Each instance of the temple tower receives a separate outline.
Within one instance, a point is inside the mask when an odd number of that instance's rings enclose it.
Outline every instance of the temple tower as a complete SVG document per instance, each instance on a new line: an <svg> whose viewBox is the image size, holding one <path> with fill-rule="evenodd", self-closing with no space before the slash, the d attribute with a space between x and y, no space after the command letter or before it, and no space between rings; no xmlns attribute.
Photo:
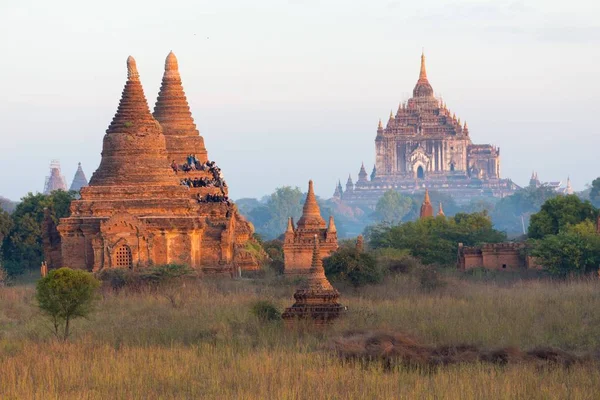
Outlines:
<svg viewBox="0 0 600 400"><path fill-rule="evenodd" d="M195 155L198 160L203 163L207 161L208 157L203 138L196 127L184 91L179 71L177 58L171 51L165 59L165 68L160 89L154 110L153 115L162 127L166 141L167 157L170 162L183 163L190 154Z"/></svg>
<svg viewBox="0 0 600 400"><path fill-rule="evenodd" d="M127 61L128 77L117 112L104 137L101 163L87 187L83 187L80 192L81 198L72 202L70 217L61 219L59 226L61 256L65 266L95 271L111 268L125 268L136 269L173 263L184 264L204 272L229 273L238 269L256 269L259 261L245 249L252 240L253 228L236 210L234 204L224 197L208 200L197 197L202 189L221 191L222 187L198 188L198 194L181 182L181 176L169 166L165 138L162 127L150 113L143 91L134 59L130 56ZM212 165L212 172L206 171L201 173L216 173ZM170 119L168 112L163 117Z"/></svg>
<svg viewBox="0 0 600 400"><path fill-rule="evenodd" d="M312 254L310 267L306 268L305 278L294 294L295 303L284 311L282 317L286 323L290 323L296 320L310 319L318 323L327 323L339 317L343 311L343 306L338 303L339 293L330 283L326 277L322 262L318 236L316 234L313 239Z"/></svg>
<svg viewBox="0 0 600 400"><path fill-rule="evenodd" d="M423 203L422 204L420 211L420 217L421 219L434 216L433 215L433 208L430 199L428 189L426 189Z"/></svg>
<svg viewBox="0 0 600 400"><path fill-rule="evenodd" d="M284 255L284 270L285 274L307 274L313 250L312 248L313 240L315 234L322 245L319 248L321 258L327 257L338 248L337 237L337 232L334 221L333 216L330 216L328 226L325 222L321 215L319 206L314 193L313 180L309 181L309 187L302 215L298 221L297 225L295 228L291 217L288 223L288 227L284 235L284 243L283 247Z"/></svg>

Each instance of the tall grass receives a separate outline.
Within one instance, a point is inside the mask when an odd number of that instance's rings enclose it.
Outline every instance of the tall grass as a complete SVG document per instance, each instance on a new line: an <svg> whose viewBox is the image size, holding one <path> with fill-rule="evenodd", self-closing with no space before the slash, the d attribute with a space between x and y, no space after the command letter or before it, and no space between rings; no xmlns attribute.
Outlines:
<svg viewBox="0 0 600 400"><path fill-rule="evenodd" d="M538 369L529 365L502 367L481 364L457 365L430 372L397 368L388 373L377 365L364 366L343 362L329 350L331 340L352 329L400 331L415 336L423 343L434 345L466 343L488 348L515 346L527 349L537 346L554 346L577 353L588 353L600 349L600 284L595 281L556 282L533 280L497 284L449 277L445 288L432 292L421 291L415 278L398 274L382 285L360 289L341 286L341 301L350 308L348 314L328 329L289 329L279 322L261 322L249 311L256 301L266 299L282 309L292 303L293 285L279 280L204 280L181 288L182 305L176 307L160 292L105 292L96 312L89 319L75 322L72 342L63 345L54 341L47 322L35 308L32 285L0 289L0 398L80 399L137 398L355 399L374 398L567 398L580 399L595 398L600 390L600 370L596 367Z"/></svg>

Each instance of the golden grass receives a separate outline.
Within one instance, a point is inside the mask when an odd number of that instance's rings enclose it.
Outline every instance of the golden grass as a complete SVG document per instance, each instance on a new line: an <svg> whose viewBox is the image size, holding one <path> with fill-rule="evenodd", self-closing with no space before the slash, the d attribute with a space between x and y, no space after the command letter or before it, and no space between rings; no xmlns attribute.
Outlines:
<svg viewBox="0 0 600 400"><path fill-rule="evenodd" d="M488 348L516 346L528 349L537 346L555 346L578 353L588 353L600 348L600 284L596 281L560 283L533 281L499 285L450 279L449 286L435 293L422 293L410 277L398 276L379 286L358 290L342 287L342 301L351 311L329 330L287 329L278 323L262 324L249 311L251 303L259 299L269 299L282 308L292 303L293 287L272 280L256 281L209 280L182 288L183 306L174 308L166 297L159 294L106 293L91 319L74 321L75 334L70 343L62 344L53 339L47 323L35 307L32 285L0 289L0 399L167 399L182 398L301 399L449 398L464 399L498 398L503 399L594 399L600 391L600 370L597 366L539 369L531 365L501 367L482 364L456 365L432 373L398 368L386 373L379 365L362 366L343 362L328 349L332 339L349 329L404 331L431 345L469 343Z"/></svg>

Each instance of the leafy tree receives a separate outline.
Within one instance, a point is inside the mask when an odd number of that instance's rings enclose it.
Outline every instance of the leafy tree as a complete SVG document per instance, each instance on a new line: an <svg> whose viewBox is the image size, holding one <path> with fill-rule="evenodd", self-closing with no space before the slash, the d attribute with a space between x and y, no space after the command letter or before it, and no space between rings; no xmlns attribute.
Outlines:
<svg viewBox="0 0 600 400"><path fill-rule="evenodd" d="M403 218L406 215L410 212L413 204L413 200L410 197L404 196L393 190L389 190L378 200L376 207L375 217L381 221L393 223L394 222L400 222Z"/></svg>
<svg viewBox="0 0 600 400"><path fill-rule="evenodd" d="M540 239L547 235L555 235L565 228L570 225L575 225L586 220L595 221L597 213L597 211L589 201L582 201L577 195L567 195L565 196L560 196L547 200L542 206L539 212L531 216L528 234L529 238Z"/></svg>
<svg viewBox="0 0 600 400"><path fill-rule="evenodd" d="M599 207L600 207L600 177L593 180L592 183L589 196L591 201L594 206Z"/></svg>
<svg viewBox="0 0 600 400"><path fill-rule="evenodd" d="M557 234L550 234L535 242L532 255L537 257L539 263L554 276L565 277L573 274L578 275L591 272L596 271L600 265L600 236L596 234L594 222L588 221L584 221L578 224L570 226L566 228Z"/></svg>
<svg viewBox="0 0 600 400"><path fill-rule="evenodd" d="M485 213L475 213L471 214L459 213L452 217L441 217L421 219L395 226L379 225L364 231L372 248L385 248L406 249L413 256L418 258L425 264L433 264L437 263L448 265L455 262L458 243L462 243L468 246L472 246L484 242L489 243L500 242L506 239L505 234L494 229L490 219Z"/></svg>
<svg viewBox="0 0 600 400"><path fill-rule="evenodd" d="M305 196L299 188L294 188L286 186L275 189L277 190L270 196L265 205L256 207L249 211L247 215L249 219L255 226L257 233L267 239L273 239L284 233L287 225L288 217L294 217L295 221L301 216Z"/></svg>
<svg viewBox="0 0 600 400"><path fill-rule="evenodd" d="M70 203L74 198L76 192L67 192L58 190L48 195L30 193L22 199L11 216L13 223L2 245L3 254L6 261L7 268L11 274L19 273L26 269L38 268L43 258L42 235L42 224L44 217L44 209L48 208L55 223L58 223L60 218L69 216Z"/></svg>
<svg viewBox="0 0 600 400"><path fill-rule="evenodd" d="M383 278L383 271L378 265L374 257L367 253L361 252L354 248L341 248L329 257L325 258L323 264L327 276L333 277L344 280L348 280L355 288L366 284L380 283Z"/></svg>
<svg viewBox="0 0 600 400"><path fill-rule="evenodd" d="M100 283L92 274L81 270L74 270L67 268L60 268L60 269L52 271L45 277L38 281L36 291L36 299L41 310L50 317L53 325L55 335L59 338L67 340L70 334L70 325L72 320L81 317L86 317L92 311L94 303L98 296L97 293Z"/></svg>

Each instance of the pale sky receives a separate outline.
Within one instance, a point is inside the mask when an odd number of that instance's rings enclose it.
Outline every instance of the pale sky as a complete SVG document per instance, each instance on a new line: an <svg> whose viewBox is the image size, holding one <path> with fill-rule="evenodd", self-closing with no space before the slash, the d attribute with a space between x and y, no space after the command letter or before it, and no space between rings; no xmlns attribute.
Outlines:
<svg viewBox="0 0 600 400"><path fill-rule="evenodd" d="M374 141L378 119L385 119L411 93L418 76L420 53L425 49L429 79L435 91L463 121L467 120L474 143L490 143L501 147L502 175L524 185L535 168L541 180L571 180L576 191L600 175L598 160L600 138L597 118L600 105L600 4L597 0L475 1L318 1L312 0L198 1L88 1L0 0L0 136L0 195L16 200L28 192L42 191L50 160L59 159L69 185L80 160L89 179L99 163L103 136L115 112L126 77L126 57L134 55L151 110L156 100L166 55L172 49L178 57L184 87L197 125L205 140L210 157L222 167L233 198L260 197L285 184L306 189L308 179L314 179L317 194L329 198L339 177L344 182L350 172L355 180L362 160L370 173L374 160Z"/></svg>

